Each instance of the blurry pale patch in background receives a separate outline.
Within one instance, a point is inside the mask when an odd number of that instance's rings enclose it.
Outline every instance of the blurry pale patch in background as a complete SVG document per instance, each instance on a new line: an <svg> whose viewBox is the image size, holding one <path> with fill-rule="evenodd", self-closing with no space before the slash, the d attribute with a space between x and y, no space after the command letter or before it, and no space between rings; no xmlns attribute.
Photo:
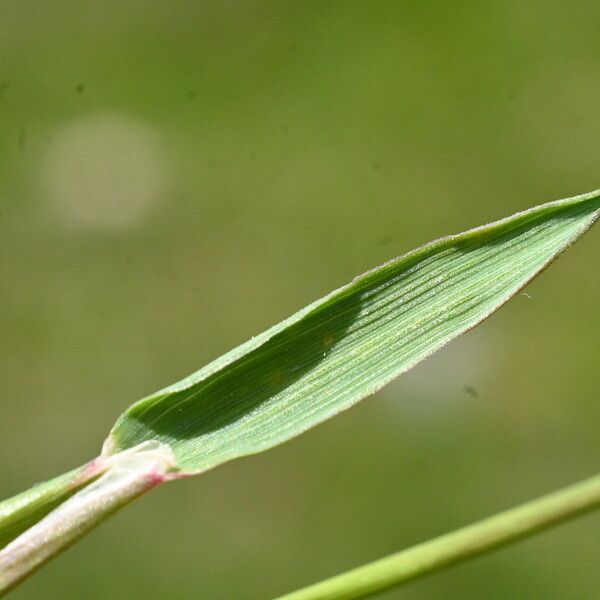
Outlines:
<svg viewBox="0 0 600 600"><path fill-rule="evenodd" d="M77 118L63 125L52 137L53 142L44 157L41 171L44 193L51 201L60 216L67 224L81 228L116 230L126 229L140 220L150 209L164 189L166 179L164 153L158 133L152 126L126 116L110 113L100 113Z"/></svg>

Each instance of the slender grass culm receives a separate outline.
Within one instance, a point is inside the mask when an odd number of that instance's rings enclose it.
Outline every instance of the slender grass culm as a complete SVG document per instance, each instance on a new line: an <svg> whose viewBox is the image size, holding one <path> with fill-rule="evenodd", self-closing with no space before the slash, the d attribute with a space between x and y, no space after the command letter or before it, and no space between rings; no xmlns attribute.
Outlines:
<svg viewBox="0 0 600 600"><path fill-rule="evenodd" d="M162 483L203 472L232 459L266 450L299 434L355 404L492 314L545 268L593 225L600 215L600 191L535 207L494 223L434 241L367 272L179 382L133 404L118 418L98 457L87 464L0 503L0 594L5 593L120 507ZM458 562L600 506L600 482L597 477L564 490L286 596L296 600L360 598Z"/></svg>

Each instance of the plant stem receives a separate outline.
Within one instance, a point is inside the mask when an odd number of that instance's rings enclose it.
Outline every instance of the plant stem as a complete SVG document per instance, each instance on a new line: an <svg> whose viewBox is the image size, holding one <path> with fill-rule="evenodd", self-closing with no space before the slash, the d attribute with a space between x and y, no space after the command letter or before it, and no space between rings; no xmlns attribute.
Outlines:
<svg viewBox="0 0 600 600"><path fill-rule="evenodd" d="M0 549L41 519L52 510L100 475L106 468L100 459L96 459L89 463L51 480L36 485L32 488L0 503Z"/></svg>
<svg viewBox="0 0 600 600"><path fill-rule="evenodd" d="M600 507L600 475L579 483L440 537L386 557L283 596L278 600L347 600L366 597L433 572L525 537L536 532Z"/></svg>
<svg viewBox="0 0 600 600"><path fill-rule="evenodd" d="M156 452L141 451L116 457L103 475L79 491L11 542L0 551L0 597L43 564L66 548L85 533L118 509L145 492L166 480L166 475L171 467L171 461Z"/></svg>

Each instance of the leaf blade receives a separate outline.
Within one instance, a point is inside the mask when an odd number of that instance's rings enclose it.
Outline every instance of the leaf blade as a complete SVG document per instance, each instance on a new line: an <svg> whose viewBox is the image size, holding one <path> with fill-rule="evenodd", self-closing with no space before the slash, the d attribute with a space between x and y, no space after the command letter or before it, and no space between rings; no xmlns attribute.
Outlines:
<svg viewBox="0 0 600 600"><path fill-rule="evenodd" d="M183 474L201 472L233 458L265 450L292 437L347 408L372 393L490 315L584 233L598 217L600 209L600 191L546 204L491 224L437 240L362 275L178 383L134 404L119 418L104 447L107 455L152 439L171 446Z"/></svg>

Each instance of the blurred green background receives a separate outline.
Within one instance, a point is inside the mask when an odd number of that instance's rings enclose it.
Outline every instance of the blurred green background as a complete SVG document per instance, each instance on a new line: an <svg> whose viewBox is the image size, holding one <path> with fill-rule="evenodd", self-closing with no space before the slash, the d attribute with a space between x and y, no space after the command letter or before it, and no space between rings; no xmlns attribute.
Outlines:
<svg viewBox="0 0 600 600"><path fill-rule="evenodd" d="M175 381L363 271L430 239L469 228L539 203L600 187L600 13L596 2L264 2L3 0L0 4L0 260L1 498L94 458L113 421L129 403ZM15 599L86 598L147 598L265 599L457 527L596 472L600 453L598 231L593 231L552 268L489 321L356 408L277 449L162 488L116 516L13 593ZM590 517L384 596L408 599L598 598L599 518Z"/></svg>

